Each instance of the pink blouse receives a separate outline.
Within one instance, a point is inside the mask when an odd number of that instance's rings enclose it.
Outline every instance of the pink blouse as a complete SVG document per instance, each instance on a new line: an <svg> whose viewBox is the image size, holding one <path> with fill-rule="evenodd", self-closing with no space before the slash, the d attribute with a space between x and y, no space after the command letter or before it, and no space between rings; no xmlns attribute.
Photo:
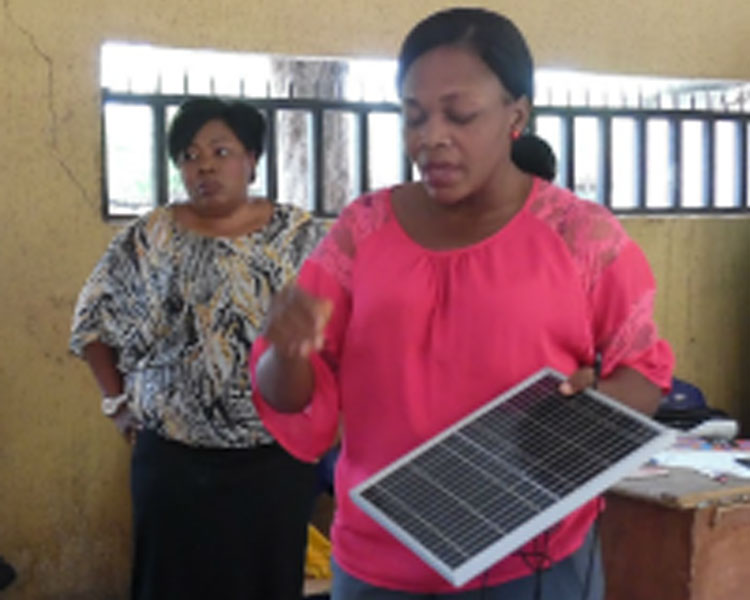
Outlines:
<svg viewBox="0 0 750 600"><path fill-rule="evenodd" d="M342 445L335 480L337 508L332 533L334 556L343 570L373 585L412 592L433 593L456 591L442 577L354 505L348 496L351 488L398 457L546 365L568 374L593 361L595 352L602 352L604 378L621 364L637 370L665 390L670 386L673 357L667 344L659 339L652 317L655 284L646 258L609 211L537 178L523 208L497 233L469 247L442 251L427 250L407 236L392 212L390 189L367 194L349 205L300 271L299 285L314 295L331 299L335 308L327 329L324 349L311 358L315 373L315 395L304 412L291 415L274 412L256 390L252 398L265 425L293 455L312 462L330 447L341 427ZM555 562L577 550L598 512L598 501L592 501L528 544L525 550L543 550ZM529 574L534 568L520 552L507 557L465 588L493 585ZM251 370L268 343L260 337L253 346Z"/></svg>

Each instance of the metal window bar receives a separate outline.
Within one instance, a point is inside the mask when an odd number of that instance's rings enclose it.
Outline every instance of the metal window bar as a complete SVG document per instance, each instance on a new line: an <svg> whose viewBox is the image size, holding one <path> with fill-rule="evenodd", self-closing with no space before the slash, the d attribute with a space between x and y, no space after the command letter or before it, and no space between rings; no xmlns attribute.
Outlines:
<svg viewBox="0 0 750 600"><path fill-rule="evenodd" d="M596 117L599 123L600 152L598 201L611 208L612 172L612 119L618 117L630 118L636 123L635 150L636 209L613 209L626 214L677 214L750 212L748 193L748 132L750 117L747 113L698 110L693 103L689 109L627 108L609 108L577 106L543 106L535 108L535 116L552 116L560 119L562 145L558 159L563 185L575 190L575 119L581 117ZM369 114L381 112L400 113L400 105L386 102L369 102L308 98L242 98L266 114L268 129L266 163L267 196L275 198L278 191L278 180L276 156L278 133L275 124L277 110L300 110L312 115L314 194L312 205L317 214L329 217L336 216L326 212L323 194L323 115L325 111L353 113L357 116L357 145L358 186L361 193L369 190ZM154 174L159 205L168 202L166 139L166 116L168 107L178 105L187 98L187 94L140 94L102 89L102 152L106 158L106 144L104 122L104 108L108 102L127 103L151 107L154 117ZM647 123L650 118L667 119L670 125L670 201L665 209L647 206ZM706 129L702 151L705 180L704 202L702 207L683 207L681 201L680 175L682 164L681 123L687 119L700 120ZM737 198L732 207L717 207L714 196L714 124L717 117L737 124ZM103 175L103 215L108 219L118 218L110 213L106 159L102 161ZM402 179L411 180L412 167L405 156L402 163Z"/></svg>
<svg viewBox="0 0 750 600"><path fill-rule="evenodd" d="M309 112L312 119L312 139L313 154L312 158L314 178L313 187L313 212L321 215L325 213L323 196L324 194L324 163L323 156L324 152L323 141L323 116L321 108L317 108Z"/></svg>
<svg viewBox="0 0 750 600"><path fill-rule="evenodd" d="M647 137L646 118L638 115L635 119L635 163L637 172L634 174L636 178L636 204L637 210L641 211L646 207L648 162L647 149Z"/></svg>
<svg viewBox="0 0 750 600"><path fill-rule="evenodd" d="M266 178L268 197L275 198L278 194L278 184L277 171L275 167L275 158L277 154L276 111L274 107L269 107L266 109L267 123L267 135L266 156L268 157L266 163Z"/></svg>
<svg viewBox="0 0 750 600"><path fill-rule="evenodd" d="M612 178L611 180L612 162L612 127L611 116L607 115L603 115L598 120L599 147L601 148L598 167L599 173L598 179L599 183L597 191L597 201L611 209Z"/></svg>
<svg viewBox="0 0 750 600"><path fill-rule="evenodd" d="M703 183L704 187L703 196L704 201L703 203L705 207L715 208L714 179L715 134L715 121L711 118L703 120L704 140L703 153L704 177Z"/></svg>
<svg viewBox="0 0 750 600"><path fill-rule="evenodd" d="M571 190L575 189L575 151L575 116L571 114L566 115L562 115L561 124L561 139L562 141L560 163L563 170L563 184Z"/></svg>
<svg viewBox="0 0 750 600"><path fill-rule="evenodd" d="M671 171L670 174L670 183L671 195L669 205L674 209L680 206L682 182L681 178L680 167L682 163L682 121L673 116L669 118L669 147Z"/></svg>
<svg viewBox="0 0 750 600"><path fill-rule="evenodd" d="M156 133L153 147L154 153L152 158L154 167L154 173L157 189L157 199L168 198L169 193L168 176L168 162L163 158L167 156L167 142L165 133L166 129L166 116L167 106L162 107L154 110L154 130Z"/></svg>
<svg viewBox="0 0 750 600"><path fill-rule="evenodd" d="M748 128L750 128L750 120L745 119L745 122L739 122L737 125L737 159L738 171L737 194L737 205L746 209L750 210L750 194L748 188L748 178L750 167L748 153Z"/></svg>
<svg viewBox="0 0 750 600"><path fill-rule="evenodd" d="M365 111L360 111L357 113L358 135L359 146L358 153L359 192L361 193L369 189L369 124L368 113Z"/></svg>

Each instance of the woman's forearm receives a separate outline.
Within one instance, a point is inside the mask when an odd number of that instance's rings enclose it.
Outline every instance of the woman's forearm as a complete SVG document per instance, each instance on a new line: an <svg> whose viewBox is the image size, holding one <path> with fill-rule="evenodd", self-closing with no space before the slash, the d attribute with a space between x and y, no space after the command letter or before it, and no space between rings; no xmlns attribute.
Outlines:
<svg viewBox="0 0 750 600"><path fill-rule="evenodd" d="M261 355L256 368L256 384L260 393L266 402L279 412L286 413L294 413L302 411L310 401L314 386L314 374L312 366L308 358L294 357L282 357L272 345Z"/></svg>
<svg viewBox="0 0 750 600"><path fill-rule="evenodd" d="M104 396L116 396L122 393L123 389L123 379L122 374L117 368L117 353L115 349L99 341L88 343L83 349L83 355L91 370Z"/></svg>
<svg viewBox="0 0 750 600"><path fill-rule="evenodd" d="M638 411L647 415L653 415L657 410L662 394L660 388L639 372L629 367L622 366L615 369L613 373L599 383L599 389L602 393L612 397Z"/></svg>

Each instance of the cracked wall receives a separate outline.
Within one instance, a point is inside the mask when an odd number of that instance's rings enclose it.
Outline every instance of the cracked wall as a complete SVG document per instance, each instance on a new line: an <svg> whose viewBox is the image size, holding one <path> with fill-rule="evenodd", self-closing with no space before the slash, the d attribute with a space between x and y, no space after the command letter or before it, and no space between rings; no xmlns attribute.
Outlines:
<svg viewBox="0 0 750 600"><path fill-rule="evenodd" d="M366 2L283 0L163 0L157 4L149 1L73 0L63 3L40 0L1 0L0 21L0 298L4 312L0 324L0 551L19 568L19 581L3 595L10 600L120 599L126 597L129 545L128 450L99 413L97 392L82 364L68 356L66 346L70 315L78 289L115 230L100 220L100 121L97 86L99 45L106 39L146 42L182 47L214 47L230 50L392 56L409 24L443 2L378 0ZM568 0L563 11L556 0L485 2L507 12L525 29L540 64L632 73L750 79L746 28L750 18L750 2L739 0L697 0L691 2L636 0ZM675 346L680 374L699 383L715 404L742 414L743 370L749 355L750 222L747 218L709 219L629 219L625 226L642 244L654 266L660 285L658 317L662 330Z"/></svg>

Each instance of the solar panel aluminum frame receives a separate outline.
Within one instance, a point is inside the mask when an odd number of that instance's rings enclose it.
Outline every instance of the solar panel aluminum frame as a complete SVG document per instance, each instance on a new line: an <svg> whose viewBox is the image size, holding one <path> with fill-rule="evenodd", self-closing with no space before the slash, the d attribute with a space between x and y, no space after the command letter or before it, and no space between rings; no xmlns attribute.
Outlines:
<svg viewBox="0 0 750 600"><path fill-rule="evenodd" d="M552 376L561 382L567 379L562 373L550 368L544 368L402 456L350 490L350 497L354 503L454 586L459 588L552 526L566 516L600 494L646 462L656 454L674 443L677 432L592 389L587 389L584 393L641 423L652 429L656 436L596 475L575 490L541 511L520 526L455 568L449 566L376 506L367 500L363 495L366 490L455 432L516 395L545 377Z"/></svg>

